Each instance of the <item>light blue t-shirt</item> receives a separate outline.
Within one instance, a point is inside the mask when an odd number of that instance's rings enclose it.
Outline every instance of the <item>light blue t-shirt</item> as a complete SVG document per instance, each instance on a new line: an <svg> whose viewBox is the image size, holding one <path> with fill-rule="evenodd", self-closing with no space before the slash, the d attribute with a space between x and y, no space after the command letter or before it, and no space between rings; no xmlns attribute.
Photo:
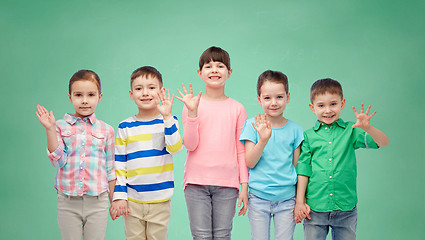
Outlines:
<svg viewBox="0 0 425 240"><path fill-rule="evenodd" d="M295 196L296 190L295 185L297 181L297 176L295 168L292 163L294 150L299 146L303 140L303 130L299 125L289 119L284 127L278 128L272 128L272 135L267 143L259 160L255 167L249 169L249 186L250 192L259 197L271 201L282 201L287 200ZM240 136L240 141L245 144L246 139L256 144L259 140L259 136L257 132L250 123L254 122L254 117L247 120Z"/></svg>

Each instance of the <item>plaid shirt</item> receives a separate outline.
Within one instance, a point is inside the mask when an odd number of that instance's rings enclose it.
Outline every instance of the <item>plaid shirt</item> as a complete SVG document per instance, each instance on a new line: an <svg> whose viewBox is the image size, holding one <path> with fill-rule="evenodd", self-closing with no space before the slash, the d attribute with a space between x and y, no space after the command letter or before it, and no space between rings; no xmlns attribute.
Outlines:
<svg viewBox="0 0 425 240"><path fill-rule="evenodd" d="M96 118L95 113L83 119L65 113L64 118L56 121L56 128L59 146L54 152L47 154L53 166L58 167L56 177L55 188L67 195L74 196L81 196L84 194L96 196L108 190L108 182L116 179L114 167L114 130L111 126Z"/></svg>

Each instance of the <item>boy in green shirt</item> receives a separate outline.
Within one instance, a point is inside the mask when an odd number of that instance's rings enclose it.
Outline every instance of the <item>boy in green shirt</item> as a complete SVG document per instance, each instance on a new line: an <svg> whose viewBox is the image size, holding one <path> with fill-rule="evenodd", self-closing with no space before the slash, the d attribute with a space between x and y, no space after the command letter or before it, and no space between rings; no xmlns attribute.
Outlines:
<svg viewBox="0 0 425 240"><path fill-rule="evenodd" d="M304 226L304 235L306 240L315 239L325 239L331 226L333 240L343 239L347 240L356 238L357 212L356 206L357 202L356 182L357 172L355 150L359 148L375 149L387 145L389 140L385 134L370 124L370 120L376 111L369 115L370 105L364 113L364 106L362 102L360 113L352 106L357 119L356 123L346 122L339 118L345 104L341 85L336 81L328 78L316 81L311 88L310 94L311 102L309 106L318 119L314 127L304 132L304 141L301 148L301 153L297 166L298 177L296 203L294 212L295 222L300 223L305 217Z"/></svg>

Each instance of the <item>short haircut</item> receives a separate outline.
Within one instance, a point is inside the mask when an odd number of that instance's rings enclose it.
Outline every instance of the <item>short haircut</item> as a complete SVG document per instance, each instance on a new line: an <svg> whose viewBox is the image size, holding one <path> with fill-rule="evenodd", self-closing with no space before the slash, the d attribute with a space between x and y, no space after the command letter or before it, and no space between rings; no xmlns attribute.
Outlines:
<svg viewBox="0 0 425 240"><path fill-rule="evenodd" d="M317 95L322 95L326 93L335 94L339 95L343 100L343 92L341 84L337 81L330 78L326 78L324 79L320 79L313 83L310 90L310 99L312 104L314 99Z"/></svg>
<svg viewBox="0 0 425 240"><path fill-rule="evenodd" d="M69 94L71 94L71 89L74 82L79 81L91 81L95 83L97 85L99 93L101 93L101 82L99 77L94 71L88 70L80 70L73 74L73 75L69 81Z"/></svg>
<svg viewBox="0 0 425 240"><path fill-rule="evenodd" d="M223 63L227 68L229 70L231 69L230 62L230 58L228 52L219 47L212 46L204 51L200 57L199 62L199 69L202 70L203 66L208 63L212 61L215 61Z"/></svg>
<svg viewBox="0 0 425 240"><path fill-rule="evenodd" d="M130 86L132 89L133 80L141 76L146 78L149 77L158 79L161 88L163 84L162 77L161 73L155 68L151 66L144 66L139 68L134 71L133 72L131 76L131 82Z"/></svg>
<svg viewBox="0 0 425 240"><path fill-rule="evenodd" d="M289 91L289 87L288 80L286 75L279 71L277 71L267 70L260 75L257 82L257 95L260 96L261 94L261 88L262 86L266 81L270 81L283 84L285 88L285 92L288 93Z"/></svg>

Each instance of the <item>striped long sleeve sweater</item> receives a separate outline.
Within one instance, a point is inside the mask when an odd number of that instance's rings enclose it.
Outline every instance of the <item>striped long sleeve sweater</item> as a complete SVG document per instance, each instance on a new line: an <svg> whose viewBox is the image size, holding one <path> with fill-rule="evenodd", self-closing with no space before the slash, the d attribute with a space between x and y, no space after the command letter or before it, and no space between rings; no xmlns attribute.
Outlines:
<svg viewBox="0 0 425 240"><path fill-rule="evenodd" d="M117 178L114 194L114 200L119 199L123 199L141 203L150 203L163 202L172 198L174 186L174 171L172 155L182 151L182 143L178 127L178 122L176 116L164 122L162 115L160 115L152 119L138 119L135 115L119 123L115 147L115 166Z"/></svg>

